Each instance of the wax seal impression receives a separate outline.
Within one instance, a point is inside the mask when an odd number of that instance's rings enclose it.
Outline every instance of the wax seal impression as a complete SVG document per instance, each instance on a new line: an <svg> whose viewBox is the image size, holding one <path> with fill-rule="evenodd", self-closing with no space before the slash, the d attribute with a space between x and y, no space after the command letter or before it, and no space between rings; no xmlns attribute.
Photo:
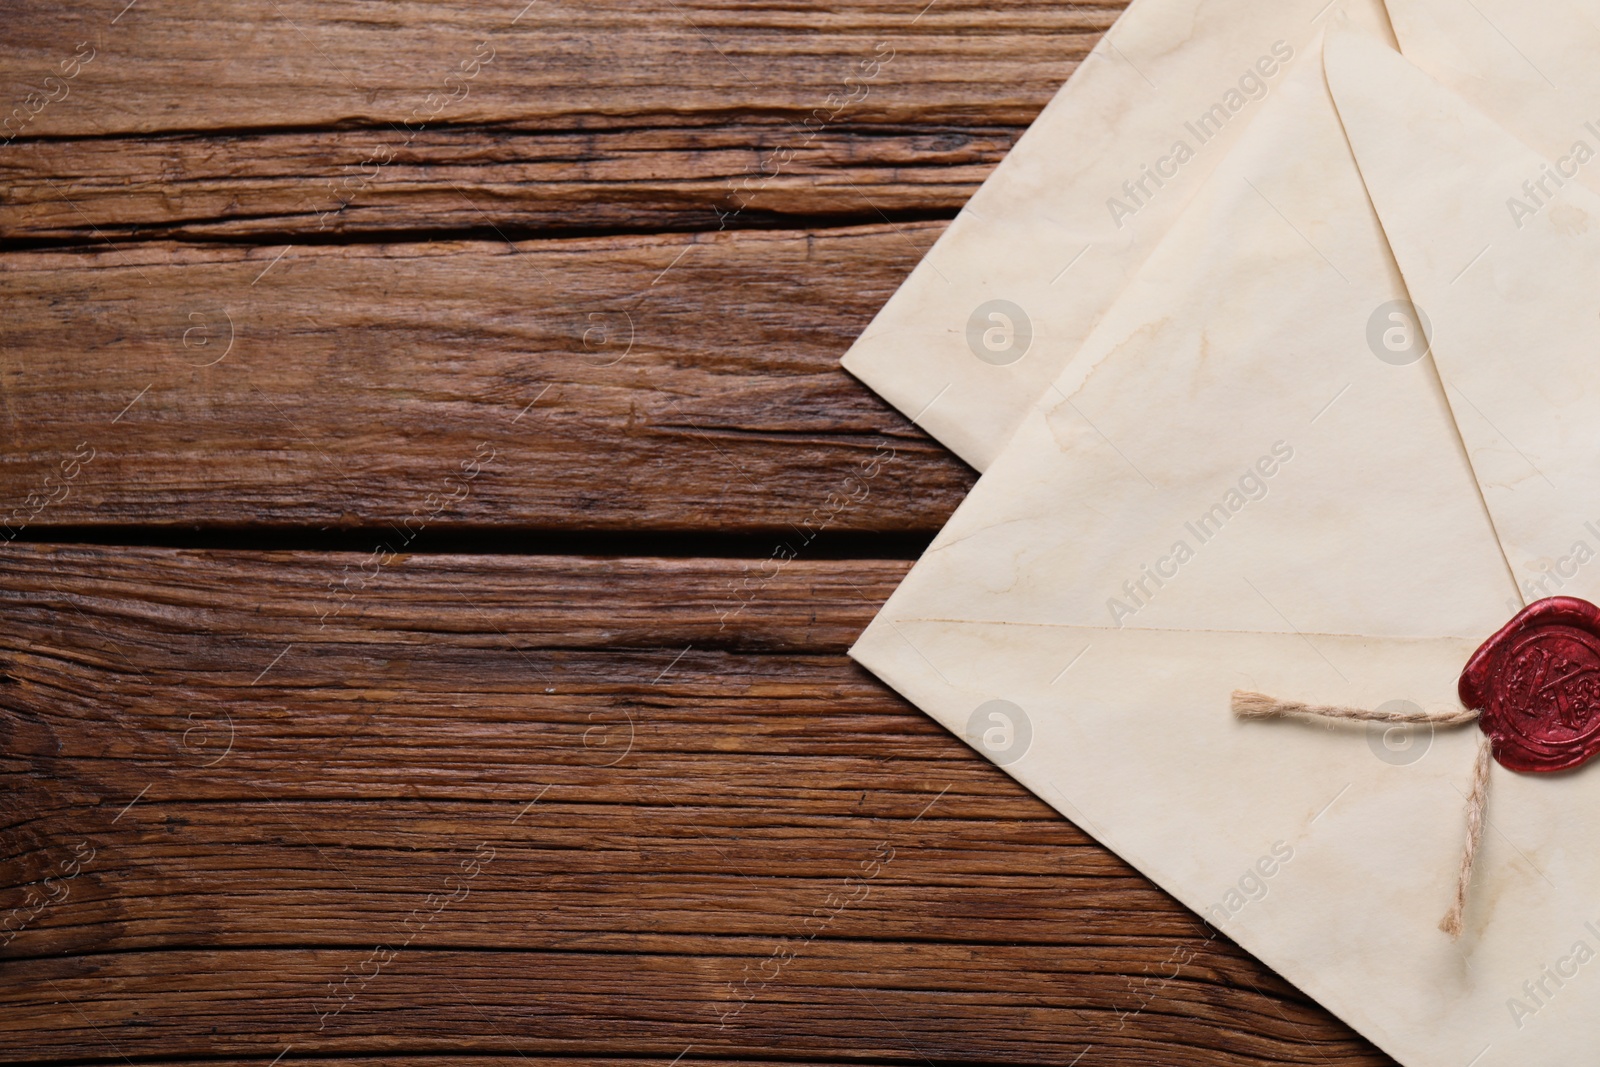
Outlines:
<svg viewBox="0 0 1600 1067"><path fill-rule="evenodd" d="M1460 678L1458 690L1463 706L1480 711L1479 726L1491 740L1495 759L1507 768L1519 772L1554 772L1578 767L1600 753L1600 607L1576 598L1553 597L1529 605L1473 654Z"/></svg>

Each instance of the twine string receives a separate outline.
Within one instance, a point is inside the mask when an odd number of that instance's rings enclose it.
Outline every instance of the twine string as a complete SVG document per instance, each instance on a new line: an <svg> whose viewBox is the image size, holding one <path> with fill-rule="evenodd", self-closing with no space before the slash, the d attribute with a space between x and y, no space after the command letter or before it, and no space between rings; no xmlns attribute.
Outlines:
<svg viewBox="0 0 1600 1067"><path fill-rule="evenodd" d="M1242 719L1267 719L1302 717L1404 724L1429 724L1439 726L1458 726L1475 722L1479 716L1479 711L1462 709L1451 712L1414 712L1373 710L1350 707L1315 705L1280 700L1258 693L1236 690L1232 695L1233 714Z"/></svg>
<svg viewBox="0 0 1600 1067"><path fill-rule="evenodd" d="M1480 712L1470 709L1442 712L1383 711L1339 706L1315 705L1281 700L1255 692L1235 691L1232 695L1232 709L1236 717L1247 720L1298 718L1427 725L1450 727L1471 724L1479 718ZM1452 905L1438 927L1454 940L1462 933L1462 920L1476 856L1482 839L1492 750L1490 739L1485 735L1480 738L1466 812L1466 838Z"/></svg>
<svg viewBox="0 0 1600 1067"><path fill-rule="evenodd" d="M1490 764L1492 760L1492 747L1486 734L1480 738L1472 786L1467 805L1467 836L1457 882L1454 900L1450 910L1440 924L1440 929L1453 939L1459 938L1462 931L1462 918L1476 854L1481 840L1485 813Z"/></svg>

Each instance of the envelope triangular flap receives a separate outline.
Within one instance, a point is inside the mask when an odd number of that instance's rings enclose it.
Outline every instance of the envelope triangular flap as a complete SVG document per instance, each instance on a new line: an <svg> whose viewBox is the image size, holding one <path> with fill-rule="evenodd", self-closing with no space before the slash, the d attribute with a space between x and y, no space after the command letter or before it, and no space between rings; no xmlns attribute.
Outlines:
<svg viewBox="0 0 1600 1067"><path fill-rule="evenodd" d="M1073 357L1089 331L1302 57L1321 28L1343 12L1355 25L1388 35L1382 0L1135 0L847 353L844 366L981 471L989 465L1044 388Z"/></svg>
<svg viewBox="0 0 1600 1067"><path fill-rule="evenodd" d="M1369 324L1382 307L1405 295L1318 70L1297 71L1089 340L1079 366L1094 368L1078 383L1068 375L1051 388L885 610L885 615L1053 625L1412 637L1485 636L1503 624L1515 595L1433 371L1426 358L1402 367L1383 361L1368 345Z"/></svg>
<svg viewBox="0 0 1600 1067"><path fill-rule="evenodd" d="M1414 300L1432 323L1433 354L1495 526L1526 600L1559 594L1600 600L1600 342L1600 197L1552 172L1550 162L1400 56L1352 37L1330 41L1327 72L1363 175Z"/></svg>

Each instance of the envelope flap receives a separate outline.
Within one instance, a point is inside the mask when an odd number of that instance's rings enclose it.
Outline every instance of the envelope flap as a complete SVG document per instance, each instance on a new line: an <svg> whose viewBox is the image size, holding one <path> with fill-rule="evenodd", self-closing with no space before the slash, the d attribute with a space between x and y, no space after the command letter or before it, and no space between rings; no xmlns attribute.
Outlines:
<svg viewBox="0 0 1600 1067"><path fill-rule="evenodd" d="M1388 34L1382 0L1135 0L845 355L844 366L980 471L987 468L1047 384L1072 360L1088 333L1287 76L1325 25L1340 17L1376 33ZM759 204L765 179L745 179L737 196ZM843 200L875 209L857 190L844 190Z"/></svg>
<svg viewBox="0 0 1600 1067"><path fill-rule="evenodd" d="M1519 606L1431 366L1388 362L1369 346L1371 322L1405 293L1346 145L1319 69L1298 69L1087 342L1076 367L1053 385L896 595L901 615L1044 624L1410 637L1487 636Z"/></svg>
<svg viewBox="0 0 1600 1067"><path fill-rule="evenodd" d="M1420 314L1431 324L1432 353L1493 521L1525 600L1560 594L1600 600L1600 500L1593 494L1600 449L1600 198L1572 180L1600 147L1600 135L1555 161L1541 156L1397 54L1352 36L1331 40L1327 53L1328 76L1363 177Z"/></svg>

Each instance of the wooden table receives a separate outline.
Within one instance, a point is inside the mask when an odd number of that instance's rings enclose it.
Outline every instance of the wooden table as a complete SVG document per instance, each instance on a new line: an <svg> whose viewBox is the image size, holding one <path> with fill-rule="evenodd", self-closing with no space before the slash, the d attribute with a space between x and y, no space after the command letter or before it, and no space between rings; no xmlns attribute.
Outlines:
<svg viewBox="0 0 1600 1067"><path fill-rule="evenodd" d="M836 360L1120 10L1118 4L891 0L782 4L751 0L404 2L277 0L11 0L1 22L0 379L6 445L0 459L0 826L0 1060L68 1063L720 1063L1381 1064L1388 1060L845 658L845 650L974 481L974 474L839 369Z"/></svg>

